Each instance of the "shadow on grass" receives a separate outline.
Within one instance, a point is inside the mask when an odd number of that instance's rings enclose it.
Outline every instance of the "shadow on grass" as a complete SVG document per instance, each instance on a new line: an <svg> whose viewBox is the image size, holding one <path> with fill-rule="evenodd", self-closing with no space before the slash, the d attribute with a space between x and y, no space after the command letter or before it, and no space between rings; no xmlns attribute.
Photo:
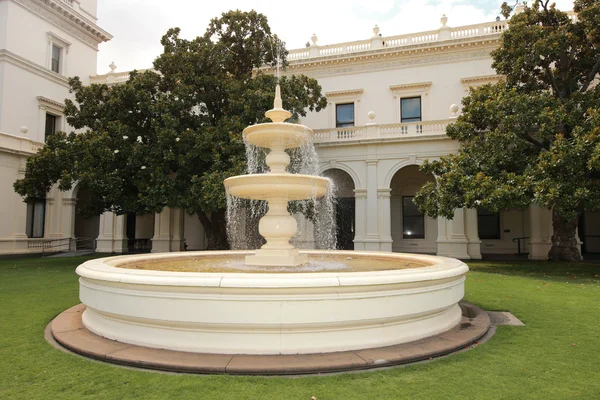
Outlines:
<svg viewBox="0 0 600 400"><path fill-rule="evenodd" d="M600 264L596 262L563 262L541 261L469 261L467 263L471 271L504 275L529 277L535 279L551 278L562 281L585 280L591 280L600 283Z"/></svg>

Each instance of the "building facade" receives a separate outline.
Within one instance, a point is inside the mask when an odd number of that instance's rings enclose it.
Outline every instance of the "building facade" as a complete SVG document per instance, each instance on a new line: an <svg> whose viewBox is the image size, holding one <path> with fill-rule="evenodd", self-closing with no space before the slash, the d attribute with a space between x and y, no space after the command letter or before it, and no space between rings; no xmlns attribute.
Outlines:
<svg viewBox="0 0 600 400"><path fill-rule="evenodd" d="M53 189L46 198L26 205L13 189L13 182L23 175L27 158L42 147L47 137L60 130L69 130L63 114L64 100L69 97L68 77L79 76L85 84L89 83L89 76L95 74L96 68L98 45L112 37L96 24L97 0L0 0L0 205L0 254L8 254L34 252L60 242L59 239L75 237L77 190L65 193ZM85 226L95 223L88 220Z"/></svg>
<svg viewBox="0 0 600 400"><path fill-rule="evenodd" d="M320 158L320 172L335 181L337 189L338 246L345 249L429 253L466 259L477 259L486 254L528 254L530 259L545 259L551 244L552 228L550 211L533 205L526 209L493 213L486 210L457 209L453 219L432 219L421 214L412 202L414 194L425 182L435 179L420 172L419 167L427 159L432 160L457 151L460 145L446 136L445 129L460 113L460 102L470 88L503 79L493 71L490 52L499 45L502 32L509 28L506 20L452 28L444 15L438 30L395 36L383 37L375 26L371 39L321 46L315 34L307 48L289 51L287 74L305 74L318 80L328 100L327 109L309 114L300 122L314 130L314 139ZM117 84L128 80L129 72L117 72L114 63L109 74L95 76L95 52L85 53L94 48L70 30L63 32L40 27L46 37L46 50L20 50L22 59L35 58L38 74L25 69L17 73L29 73L50 82L48 92L33 87L20 104L6 103L7 94L18 92L13 86L30 78L5 75L6 68L21 68L6 62L4 53L16 52L18 43L6 48L6 34L0 38L0 78L0 132L1 148L13 148L10 152L0 150L3 168L10 163L11 174L1 174L1 183L15 211L5 211L0 220L13 221L0 229L0 252L36 251L36 246L52 246L52 242L73 238L94 238L98 252L118 253L150 250L154 252L205 249L205 234L198 219L179 210L167 209L156 215L116 215L106 213L93 220L82 220L75 212L78 203L86 201L87 194L75 189L67 194L52 190L45 200L44 228L39 221L42 204L24 205L12 191L12 183L23 171L26 158L41 146L47 131L66 128L60 114L61 100L67 97L65 75L89 76L89 83ZM3 10L32 14L31 18L44 18L23 4L45 4L49 11L64 10L71 12L95 9L95 1L0 0L0 18L14 18ZM585 251L600 252L600 213L587 211L579 228ZM96 44L111 37L96 26L91 30ZM79 65L79 56L86 59Z"/></svg>

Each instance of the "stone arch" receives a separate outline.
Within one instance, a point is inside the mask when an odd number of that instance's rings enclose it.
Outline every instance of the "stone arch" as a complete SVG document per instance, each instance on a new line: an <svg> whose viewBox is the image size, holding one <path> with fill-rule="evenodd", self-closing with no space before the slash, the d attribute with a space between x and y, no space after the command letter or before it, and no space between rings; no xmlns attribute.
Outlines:
<svg viewBox="0 0 600 400"><path fill-rule="evenodd" d="M326 170L336 169L341 170L345 172L352 178L355 189L364 187L361 182L359 177L355 170L348 166L340 163L336 163L333 167L329 164L322 165L319 169L319 175L323 175Z"/></svg>
<svg viewBox="0 0 600 400"><path fill-rule="evenodd" d="M356 189L355 182L351 175L343 169L335 168L330 168L322 172L322 175L330 178L335 183L336 187L334 194L336 197L335 207L336 227L336 235L337 239L336 248L339 250L354 250L356 211L355 197L354 190Z"/></svg>
<svg viewBox="0 0 600 400"><path fill-rule="evenodd" d="M424 164L424 160L419 159L417 160L402 160L393 165L389 170L385 176L383 186L381 187L390 188L392 180L397 172L406 167L415 166L419 167Z"/></svg>

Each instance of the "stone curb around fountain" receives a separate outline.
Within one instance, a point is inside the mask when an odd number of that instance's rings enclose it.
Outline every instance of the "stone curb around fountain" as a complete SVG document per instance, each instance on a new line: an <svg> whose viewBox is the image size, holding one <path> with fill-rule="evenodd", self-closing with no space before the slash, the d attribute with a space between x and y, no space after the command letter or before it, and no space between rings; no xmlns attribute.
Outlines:
<svg viewBox="0 0 600 400"><path fill-rule="evenodd" d="M62 312L49 325L50 333L59 345L72 352L101 361L140 368L164 371L204 374L259 375L293 375L327 373L387 367L427 360L472 347L490 330L491 322L486 312L469 303L460 302L463 313L461 323L454 328L441 334L413 342L378 348L330 353L295 355L241 355L190 353L149 348L122 343L100 337L84 327L81 318L86 305L80 304Z"/></svg>

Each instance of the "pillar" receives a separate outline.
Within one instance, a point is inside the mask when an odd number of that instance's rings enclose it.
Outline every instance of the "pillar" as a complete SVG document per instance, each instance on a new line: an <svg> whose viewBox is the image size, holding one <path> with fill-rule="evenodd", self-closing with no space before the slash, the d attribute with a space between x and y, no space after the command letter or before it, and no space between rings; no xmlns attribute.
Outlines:
<svg viewBox="0 0 600 400"><path fill-rule="evenodd" d="M378 201L379 219L380 251L384 251L391 252L393 240L391 234L391 206L390 202L391 198L391 188L386 188L384 189L378 189Z"/></svg>
<svg viewBox="0 0 600 400"><path fill-rule="evenodd" d="M367 160L367 188L366 221L366 225L365 250L374 251L380 251L380 246L378 204L377 177L377 160Z"/></svg>
<svg viewBox="0 0 600 400"><path fill-rule="evenodd" d="M454 212L454 216L452 220L442 219L438 221L438 255L448 257L463 259L470 259L470 256L468 252L468 243L465 226L465 213L463 208L457 208Z"/></svg>
<svg viewBox="0 0 600 400"><path fill-rule="evenodd" d="M164 208L162 212L155 215L154 224L154 235L152 239L152 252L154 253L176 251L180 251L184 250L184 215L181 209Z"/></svg>
<svg viewBox="0 0 600 400"><path fill-rule="evenodd" d="M170 251L181 251L185 250L184 241L185 243L184 230L184 211L180 209L171 209L171 232Z"/></svg>
<svg viewBox="0 0 600 400"><path fill-rule="evenodd" d="M354 246L355 250L366 250L366 245L365 241L366 239L366 229L367 207L367 189L354 189L355 199L355 231Z"/></svg>
<svg viewBox="0 0 600 400"><path fill-rule="evenodd" d="M530 239L529 254L528 258L532 260L546 260L551 246L552 226L551 211L532 203L530 206L529 214L530 218Z"/></svg>
<svg viewBox="0 0 600 400"><path fill-rule="evenodd" d="M27 251L29 239L26 232L27 210L27 205L20 196L13 192L14 203L10 213L13 215L13 227L14 251L19 253ZM18 179L22 179L25 174L25 160L23 157L22 163L18 171Z"/></svg>
<svg viewBox="0 0 600 400"><path fill-rule="evenodd" d="M478 235L478 228L477 209L466 209L465 216L466 214L466 236L468 241L467 248L467 253L471 259L482 259L480 248L481 248L481 241Z"/></svg>
<svg viewBox="0 0 600 400"><path fill-rule="evenodd" d="M75 218L77 198L67 197L62 198L62 237L67 238L75 238ZM76 250L76 243L73 242L71 245L70 251Z"/></svg>
<svg viewBox="0 0 600 400"><path fill-rule="evenodd" d="M97 242L96 251L100 253L124 253L128 251L128 243L126 233L126 217L123 215L118 216L111 212L105 212L100 216L99 231Z"/></svg>

